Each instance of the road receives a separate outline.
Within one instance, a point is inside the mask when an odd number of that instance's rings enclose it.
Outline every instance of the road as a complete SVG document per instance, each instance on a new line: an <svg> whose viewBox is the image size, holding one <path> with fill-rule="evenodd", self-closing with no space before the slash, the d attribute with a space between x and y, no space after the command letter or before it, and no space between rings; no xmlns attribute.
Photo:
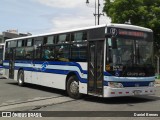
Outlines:
<svg viewBox="0 0 160 120"><path fill-rule="evenodd" d="M12 80L2 79L0 79L0 111L160 111L160 87L156 87L156 94L151 96L131 97L106 98L101 98L85 95L82 99L76 100L73 99L68 97L65 91L61 90L34 85L28 84L24 87L22 87L18 86L16 82ZM142 119L146 120L147 119L143 117L140 119ZM107 119L113 119L113 117L111 117ZM124 120L121 118L117 118L121 120ZM155 120L158 118L151 118ZM98 119L102 119L104 118L100 118ZM124 119L128 119L130 118L126 118ZM68 119L70 118L65 118ZM90 119L92 118L87 118Z"/></svg>

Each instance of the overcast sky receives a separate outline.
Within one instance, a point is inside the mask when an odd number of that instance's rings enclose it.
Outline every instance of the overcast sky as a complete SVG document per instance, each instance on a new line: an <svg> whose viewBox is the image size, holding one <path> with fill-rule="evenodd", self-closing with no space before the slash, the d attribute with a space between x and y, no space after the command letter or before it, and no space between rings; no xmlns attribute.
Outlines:
<svg viewBox="0 0 160 120"><path fill-rule="evenodd" d="M86 0L1 0L0 3L0 32L5 31L9 29L18 29L19 33L20 32L26 33L29 32L33 34L45 33L48 32L64 30L73 28L77 28L87 26L91 26L95 25L95 20L93 14L95 10L94 7L95 0L90 0L90 4L88 6L85 4ZM101 16L100 20L100 24L105 24L110 23L110 19L105 16ZM103 0L100 0L101 4L101 10L102 12L103 4Z"/></svg>

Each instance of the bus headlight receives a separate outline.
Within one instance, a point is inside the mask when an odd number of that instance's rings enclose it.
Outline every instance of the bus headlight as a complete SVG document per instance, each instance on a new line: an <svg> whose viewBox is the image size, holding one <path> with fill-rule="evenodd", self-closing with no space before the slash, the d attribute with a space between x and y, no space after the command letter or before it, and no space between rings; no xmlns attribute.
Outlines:
<svg viewBox="0 0 160 120"><path fill-rule="evenodd" d="M154 87L155 86L155 82L150 82L149 85L150 87Z"/></svg>
<svg viewBox="0 0 160 120"><path fill-rule="evenodd" d="M121 84L123 83L113 82L108 82L108 86L114 88L122 88L125 87Z"/></svg>

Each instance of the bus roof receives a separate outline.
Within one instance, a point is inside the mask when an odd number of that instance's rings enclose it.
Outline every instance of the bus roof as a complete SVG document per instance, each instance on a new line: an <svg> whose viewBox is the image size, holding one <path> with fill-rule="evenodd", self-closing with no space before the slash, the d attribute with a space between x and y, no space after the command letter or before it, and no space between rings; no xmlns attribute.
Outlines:
<svg viewBox="0 0 160 120"><path fill-rule="evenodd" d="M107 26L103 24L103 25L92 26L90 27L85 27L77 29L66 30L64 31L54 32L42 34L29 36L21 37L11 39L7 39L6 41L15 40L24 39L37 37L46 36L48 35L49 37L49 35L58 34L64 33L77 31L81 31L90 29L97 28L105 27Z"/></svg>
<svg viewBox="0 0 160 120"><path fill-rule="evenodd" d="M113 27L126 29L137 30L141 31L152 32L152 30L150 29L138 26L131 25L125 24L117 24L112 23L105 25L106 24L94 26L89 27L85 27L77 29L73 29L64 31L54 32L43 34L28 36L15 38L11 39L7 39L6 41L10 41L14 40L25 39L37 37L47 36L55 34L67 33L68 32L81 31L95 28L108 27Z"/></svg>
<svg viewBox="0 0 160 120"><path fill-rule="evenodd" d="M151 29L143 27L133 25L127 24L115 24L111 23L113 24L108 24L107 27L113 27L125 29L137 30L140 31L153 32Z"/></svg>

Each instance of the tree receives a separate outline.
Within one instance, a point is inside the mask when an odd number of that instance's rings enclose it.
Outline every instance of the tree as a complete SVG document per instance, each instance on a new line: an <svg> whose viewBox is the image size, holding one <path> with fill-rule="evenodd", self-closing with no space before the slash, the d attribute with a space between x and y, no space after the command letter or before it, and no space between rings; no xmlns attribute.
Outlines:
<svg viewBox="0 0 160 120"><path fill-rule="evenodd" d="M155 54L159 55L160 57L160 0L105 0L105 5L103 10L111 19L113 23L124 23L129 21L132 23L130 24L146 27L152 29L154 33L154 44Z"/></svg>

